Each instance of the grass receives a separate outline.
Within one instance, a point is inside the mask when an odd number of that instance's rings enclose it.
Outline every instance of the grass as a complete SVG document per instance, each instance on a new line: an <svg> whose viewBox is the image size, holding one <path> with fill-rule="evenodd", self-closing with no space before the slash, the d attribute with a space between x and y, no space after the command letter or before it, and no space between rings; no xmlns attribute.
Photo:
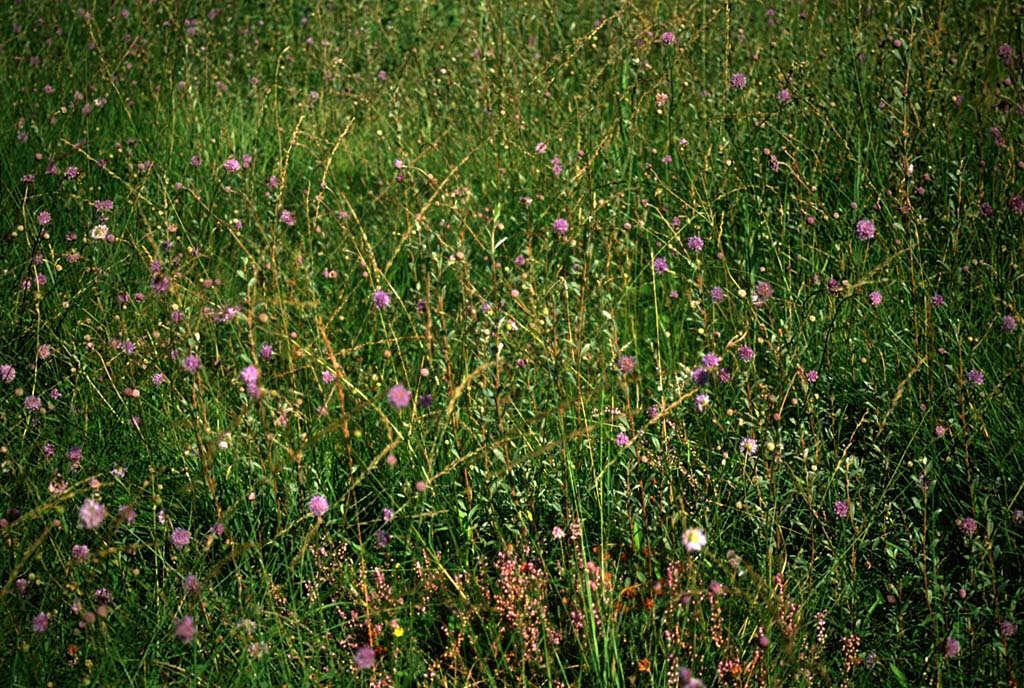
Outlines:
<svg viewBox="0 0 1024 688"><path fill-rule="evenodd" d="M225 3L129 3L117 5L10 2L3 7L0 292L0 608L3 670L11 685L736 686L1018 686L1022 672L1022 387L1021 12L1010 2L733 2ZM701 529L707 545L686 551L687 529ZM389 403L396 384L410 391L409 405ZM877 228L870 239L857 237L862 218Z"/></svg>

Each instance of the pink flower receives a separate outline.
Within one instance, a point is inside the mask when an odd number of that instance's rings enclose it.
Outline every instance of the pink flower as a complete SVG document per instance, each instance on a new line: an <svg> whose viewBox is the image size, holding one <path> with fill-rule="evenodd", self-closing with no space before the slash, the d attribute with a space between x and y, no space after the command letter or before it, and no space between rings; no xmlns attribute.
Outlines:
<svg viewBox="0 0 1024 688"><path fill-rule="evenodd" d="M390 388L387 396L390 403L396 408L402 409L408 406L412 397L412 393L401 384L397 384Z"/></svg>
<svg viewBox="0 0 1024 688"><path fill-rule="evenodd" d="M170 536L171 543L176 549L180 550L187 546L191 539L191 535L189 531L180 527L173 530Z"/></svg>
<svg viewBox="0 0 1024 688"><path fill-rule="evenodd" d="M183 616L177 623L175 629L175 635L179 641L185 644L191 643L197 630L194 620L192 616Z"/></svg>
<svg viewBox="0 0 1024 688"><path fill-rule="evenodd" d="M328 510L329 506L325 497L321 495L316 495L311 497L308 504L309 511L314 517L319 518L323 517Z"/></svg>
<svg viewBox="0 0 1024 688"><path fill-rule="evenodd" d="M88 530L92 530L98 527L106 517L106 509L103 504L92 498L87 498L82 504L79 510L79 519L82 527Z"/></svg>

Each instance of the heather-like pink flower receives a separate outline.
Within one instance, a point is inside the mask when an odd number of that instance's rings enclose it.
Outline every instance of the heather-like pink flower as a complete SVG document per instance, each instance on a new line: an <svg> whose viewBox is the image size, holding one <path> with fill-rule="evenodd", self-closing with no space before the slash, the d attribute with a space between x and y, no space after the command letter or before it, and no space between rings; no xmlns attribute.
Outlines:
<svg viewBox="0 0 1024 688"><path fill-rule="evenodd" d="M328 510L329 506L325 497L321 495L316 495L311 497L308 504L309 511L314 517L319 518L323 517Z"/></svg>
<svg viewBox="0 0 1024 688"><path fill-rule="evenodd" d="M107 514L105 506L97 500L88 497L79 508L79 518L81 526L89 531L98 528L105 518Z"/></svg>
<svg viewBox="0 0 1024 688"><path fill-rule="evenodd" d="M733 74L730 78L730 85L735 89L739 90L744 89L747 85L748 80L746 75L742 72L738 72Z"/></svg>
<svg viewBox="0 0 1024 688"><path fill-rule="evenodd" d="M381 290L377 290L373 292L373 301L376 308L382 310L388 307L392 301L390 295L387 291Z"/></svg>
<svg viewBox="0 0 1024 688"><path fill-rule="evenodd" d="M397 384L389 389L387 396L389 401L395 408L402 409L408 406L412 397L412 393L401 384Z"/></svg>
<svg viewBox="0 0 1024 688"><path fill-rule="evenodd" d="M871 305L876 307L880 305L883 300L883 294L879 291L876 290L869 293L868 298Z"/></svg>
<svg viewBox="0 0 1024 688"><path fill-rule="evenodd" d="M554 231L558 234L564 236L567 232L569 228L569 224L566 219L561 217L554 220L553 225Z"/></svg>
<svg viewBox="0 0 1024 688"><path fill-rule="evenodd" d="M33 617L31 625L34 633L43 633L48 629L49 623L49 616L46 612L41 612Z"/></svg>
<svg viewBox="0 0 1024 688"><path fill-rule="evenodd" d="M197 630L194 620L192 616L184 616L176 623L175 630L175 635L178 640L185 644L191 643Z"/></svg>
<svg viewBox="0 0 1024 688"><path fill-rule="evenodd" d="M627 446L630 442L629 436L624 432L619 432L616 436L615 440L617 445L621 447Z"/></svg>
<svg viewBox="0 0 1024 688"><path fill-rule="evenodd" d="M237 160L233 158L229 158L223 163L223 167L226 171L231 172L237 172L242 168L241 163Z"/></svg>
<svg viewBox="0 0 1024 688"><path fill-rule="evenodd" d="M860 219L856 225L856 236L862 241L866 241L874 238L876 234L876 228L874 222L869 219Z"/></svg>
<svg viewBox="0 0 1024 688"><path fill-rule="evenodd" d="M372 669L375 664L375 652L370 646L364 646L355 651L354 660L356 668L360 670Z"/></svg>
<svg viewBox="0 0 1024 688"><path fill-rule="evenodd" d="M188 530L179 527L172 530L170 537L170 542L175 548L180 550L186 547L190 543L191 535Z"/></svg>

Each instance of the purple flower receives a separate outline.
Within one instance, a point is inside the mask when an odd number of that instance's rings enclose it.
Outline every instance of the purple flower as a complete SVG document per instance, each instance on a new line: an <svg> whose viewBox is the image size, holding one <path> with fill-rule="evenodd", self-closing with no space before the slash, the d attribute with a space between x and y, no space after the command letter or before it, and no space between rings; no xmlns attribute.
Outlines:
<svg viewBox="0 0 1024 688"><path fill-rule="evenodd" d="M635 357L623 354L617 360L617 366L619 370L624 376L632 373L636 370L636 361Z"/></svg>
<svg viewBox="0 0 1024 688"><path fill-rule="evenodd" d="M564 170L561 159L557 155L551 160L552 171L555 176L560 176Z"/></svg>
<svg viewBox="0 0 1024 688"><path fill-rule="evenodd" d="M355 652L354 659L355 665L358 670L365 670L373 668L375 661L375 652L370 646L362 646Z"/></svg>
<svg viewBox="0 0 1024 688"><path fill-rule="evenodd" d="M190 574L184 577L182 581L182 588L187 593L194 594L199 591L199 582L197 576Z"/></svg>
<svg viewBox="0 0 1024 688"><path fill-rule="evenodd" d="M37 221L40 226L46 226L51 222L52 218L51 214L48 211L44 210L39 212L37 216Z"/></svg>
<svg viewBox="0 0 1024 688"><path fill-rule="evenodd" d="M553 228L556 233L563 236L567 233L569 226L568 221L564 218L559 217L553 221Z"/></svg>
<svg viewBox="0 0 1024 688"><path fill-rule="evenodd" d="M956 639L952 637L947 637L944 648L944 656L947 658L954 658L958 656L961 649L960 642Z"/></svg>
<svg viewBox="0 0 1024 688"><path fill-rule="evenodd" d="M976 534L978 527L978 522L970 516L956 520L956 524L966 537L970 537Z"/></svg>
<svg viewBox="0 0 1024 688"><path fill-rule="evenodd" d="M31 626L34 633L43 633L47 631L49 624L49 616L46 612L41 612L32 618Z"/></svg>
<svg viewBox="0 0 1024 688"><path fill-rule="evenodd" d="M882 303L883 297L880 291L875 290L869 293L868 298L871 305L877 307Z"/></svg>
<svg viewBox="0 0 1024 688"><path fill-rule="evenodd" d="M772 297L774 293L774 289L770 283L766 281L758 281L755 286L755 293L759 301L766 301Z"/></svg>
<svg viewBox="0 0 1024 688"><path fill-rule="evenodd" d="M184 644L191 644L197 629L194 620L192 616L184 616L176 623L175 630L175 635L178 640Z"/></svg>
<svg viewBox="0 0 1024 688"><path fill-rule="evenodd" d="M274 356L274 350L271 344L265 342L261 347L259 353L260 357L265 360L268 360Z"/></svg>
<svg viewBox="0 0 1024 688"><path fill-rule="evenodd" d="M742 345L737 349L737 353L740 359L744 362L749 362L753 360L754 356L754 350L750 347L746 345Z"/></svg>
<svg viewBox="0 0 1024 688"><path fill-rule="evenodd" d="M758 452L759 445L756 439L752 437L744 437L740 443L740 448L742 452L748 456L755 456Z"/></svg>
<svg viewBox="0 0 1024 688"><path fill-rule="evenodd" d="M16 376L16 370L13 365L7 364L2 364L0 367L0 381L6 384L13 382Z"/></svg>
<svg viewBox="0 0 1024 688"><path fill-rule="evenodd" d="M717 368L721 361L721 358L715 353L711 352L706 354L702 357L702 363L705 369L712 369Z"/></svg>
<svg viewBox="0 0 1024 688"><path fill-rule="evenodd" d="M389 401L395 408L402 409L408 406L412 397L412 393L401 384L397 384L389 389L387 396Z"/></svg>
<svg viewBox="0 0 1024 688"><path fill-rule="evenodd" d="M710 295L712 302L717 303L721 303L725 298L725 293L723 289L719 286L711 287Z"/></svg>
<svg viewBox="0 0 1024 688"><path fill-rule="evenodd" d="M868 219L861 219L856 224L856 236L862 241L866 241L874 238L876 233L876 227L872 220Z"/></svg>
<svg viewBox="0 0 1024 688"><path fill-rule="evenodd" d="M1003 619L999 624L999 631L1001 636L1008 638L1016 634L1017 629L1017 625L1009 620Z"/></svg>
<svg viewBox="0 0 1024 688"><path fill-rule="evenodd" d="M391 298L388 292L381 290L374 291L372 296L374 304L378 310L382 310L388 307L391 302Z"/></svg>
<svg viewBox="0 0 1024 688"><path fill-rule="evenodd" d="M843 500L837 500L834 504L834 514L839 518L846 518L849 513L849 505L847 501Z"/></svg>
<svg viewBox="0 0 1024 688"><path fill-rule="evenodd" d="M24 397L24 408L31 412L39 411L42 407L42 400L38 396L31 394Z"/></svg>
<svg viewBox="0 0 1024 688"><path fill-rule="evenodd" d="M294 226L296 222L295 218L292 212L284 208L280 213L279 218L281 222L288 226Z"/></svg>
<svg viewBox="0 0 1024 688"><path fill-rule="evenodd" d="M699 412L705 411L707 407L710 403L710 398L708 394L704 393L701 393L696 395L694 402L695 409Z"/></svg>
<svg viewBox="0 0 1024 688"><path fill-rule="evenodd" d="M97 500L88 497L79 508L79 518L81 526L88 530L96 529L103 521L107 514L105 506Z"/></svg>
<svg viewBox="0 0 1024 688"><path fill-rule="evenodd" d="M935 306L939 307L945 304L944 296L940 293L937 292L933 294L931 299L931 303Z"/></svg>
<svg viewBox="0 0 1024 688"><path fill-rule="evenodd" d="M309 513L318 518L322 517L327 513L328 507L327 499L321 494L314 494L314 496L309 499Z"/></svg>
<svg viewBox="0 0 1024 688"><path fill-rule="evenodd" d="M241 168L241 163L237 160L233 158L229 158L223 163L223 167L226 171L231 172L238 172Z"/></svg>
<svg viewBox="0 0 1024 688"><path fill-rule="evenodd" d="M968 371L966 375L968 381L972 384L977 386L981 386L984 382L984 374L982 370L977 369L973 369Z"/></svg>
<svg viewBox="0 0 1024 688"><path fill-rule="evenodd" d="M334 382L337 378L335 374L330 370L326 369L321 372L321 379L324 384L330 384Z"/></svg>
<svg viewBox="0 0 1024 688"><path fill-rule="evenodd" d="M818 371L812 369L807 371L805 375L806 380L810 383L814 383L818 381L819 377Z"/></svg>
<svg viewBox="0 0 1024 688"><path fill-rule="evenodd" d="M730 85L735 89L739 90L744 89L747 85L747 77L743 72L738 72L733 74L730 78Z"/></svg>
<svg viewBox="0 0 1024 688"><path fill-rule="evenodd" d="M240 376L246 388L247 393L252 397L258 397L260 394L258 383L259 375L259 370L253 365L249 365L241 371Z"/></svg>
<svg viewBox="0 0 1024 688"><path fill-rule="evenodd" d="M191 535L188 530L179 527L173 529L170 536L171 543L176 549L180 550L186 547L190 543Z"/></svg>
<svg viewBox="0 0 1024 688"><path fill-rule="evenodd" d="M89 558L89 550L88 546L80 544L72 545L71 552L72 559L76 562L81 563L85 561Z"/></svg>
<svg viewBox="0 0 1024 688"><path fill-rule="evenodd" d="M663 257L660 256L653 259L653 269L656 274L663 274L669 271L669 265L667 260Z"/></svg>
<svg viewBox="0 0 1024 688"><path fill-rule="evenodd" d="M630 443L630 439L628 435L624 432L619 432L616 436L615 440L617 445L620 447L625 447Z"/></svg>
<svg viewBox="0 0 1024 688"><path fill-rule="evenodd" d="M789 90L783 87L777 94L777 101L783 104L788 103L791 99L791 94Z"/></svg>
<svg viewBox="0 0 1024 688"><path fill-rule="evenodd" d="M704 240L699 235L695 235L688 238L687 245L689 249L695 252L699 252L703 250L704 244Z"/></svg>
<svg viewBox="0 0 1024 688"><path fill-rule="evenodd" d="M191 353L183 359L182 366L186 372L194 374L201 368L201 362L199 356L193 353Z"/></svg>
<svg viewBox="0 0 1024 688"><path fill-rule="evenodd" d="M1008 332L1012 332L1016 330L1017 326L1017 321L1014 315L1010 314L1002 316L1001 323L1003 331ZM0 377L2 377L2 370L3 366L0 366Z"/></svg>
<svg viewBox="0 0 1024 688"><path fill-rule="evenodd" d="M661 34L660 39L663 45L673 45L676 41L676 36L672 31L666 31Z"/></svg>

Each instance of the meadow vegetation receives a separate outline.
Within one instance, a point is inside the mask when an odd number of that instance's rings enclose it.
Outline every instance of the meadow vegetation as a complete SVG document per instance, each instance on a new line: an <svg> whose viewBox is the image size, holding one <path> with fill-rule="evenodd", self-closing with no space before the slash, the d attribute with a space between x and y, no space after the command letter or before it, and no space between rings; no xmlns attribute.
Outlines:
<svg viewBox="0 0 1024 688"><path fill-rule="evenodd" d="M72 2L8 0L0 8L0 665L4 685L201 686L1019 686L1023 675L1024 345L1024 51L1022 7L1009 1L546 1Z"/></svg>

